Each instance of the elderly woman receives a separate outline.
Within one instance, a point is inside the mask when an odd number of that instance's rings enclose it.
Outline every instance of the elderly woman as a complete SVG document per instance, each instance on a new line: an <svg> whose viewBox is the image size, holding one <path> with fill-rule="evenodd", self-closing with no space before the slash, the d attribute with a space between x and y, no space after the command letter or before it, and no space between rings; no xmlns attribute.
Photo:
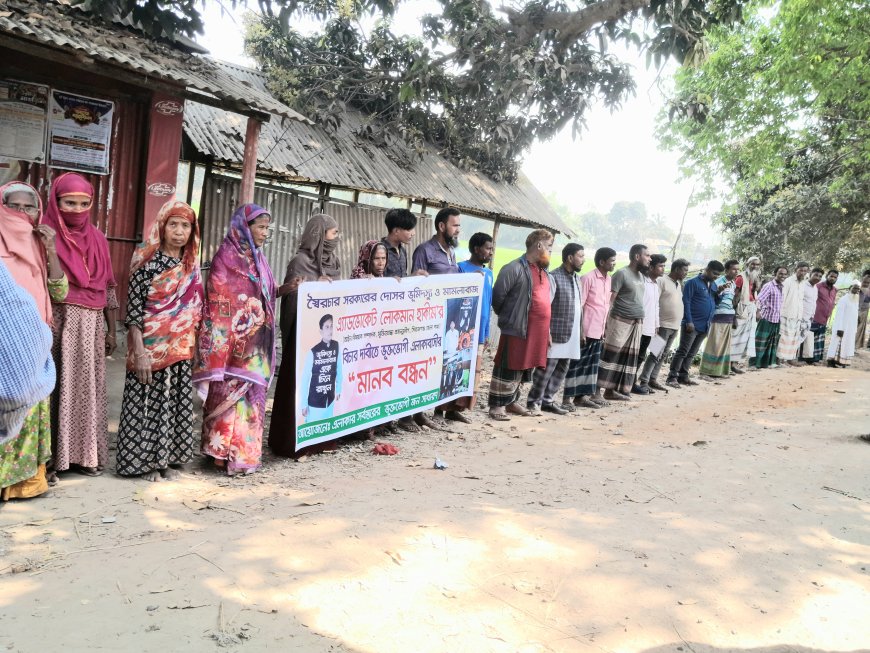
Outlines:
<svg viewBox="0 0 870 653"><path fill-rule="evenodd" d="M203 303L203 286L198 265L199 231L195 211L185 203L173 200L162 207L147 239L135 252L132 260L125 323L128 329L127 369L118 435L117 473L124 476L140 475L147 481L173 480L179 475L178 468L192 459L195 446L193 429L192 362Z"/></svg>
<svg viewBox="0 0 870 653"><path fill-rule="evenodd" d="M32 296L44 322L50 326L52 322L52 301L64 301L68 291L68 283L56 254L54 230L41 223L41 203L35 190L27 184L15 182L0 187L2 202L0 209L0 257L16 283ZM47 491L46 465L51 456L50 400L47 396L29 411L17 436L0 447L0 500L23 499L37 496Z"/></svg>
<svg viewBox="0 0 870 653"><path fill-rule="evenodd" d="M88 476L100 475L108 457L107 434L108 429L105 360L116 348L115 333L118 305L115 293L115 282L107 240L103 234L90 223L94 192L90 183L79 175L67 172L54 180L50 190L44 222L57 233L56 244L57 256L69 282L69 291L64 300L54 303L54 355L58 379L57 386L52 396L52 445L54 471L72 469Z"/></svg>
<svg viewBox="0 0 870 653"><path fill-rule="evenodd" d="M372 240L365 243L360 250L358 262L351 274L351 279L379 278L383 277L386 268L387 256L387 252L385 244L381 241L376 240Z"/></svg>
<svg viewBox="0 0 870 653"><path fill-rule="evenodd" d="M325 446L317 445L296 451L295 425L296 413L296 337L297 327L296 314L299 285L305 281L330 281L339 279L341 275L341 266L336 250L339 240L339 231L337 223L330 215L318 214L310 218L303 231L297 253L288 265L283 285L278 290L279 296L283 296L281 307L282 358L275 395L269 434L269 446L276 455L287 457L297 457L305 453L322 450Z"/></svg>
<svg viewBox="0 0 870 653"><path fill-rule="evenodd" d="M227 235L212 260L207 286L206 303L200 328L199 361L193 377L199 393L205 402L201 450L229 475L254 472L260 466L267 391L274 371L275 339L275 284L271 270L261 249L267 240L271 216L264 208L246 203L234 213Z"/></svg>

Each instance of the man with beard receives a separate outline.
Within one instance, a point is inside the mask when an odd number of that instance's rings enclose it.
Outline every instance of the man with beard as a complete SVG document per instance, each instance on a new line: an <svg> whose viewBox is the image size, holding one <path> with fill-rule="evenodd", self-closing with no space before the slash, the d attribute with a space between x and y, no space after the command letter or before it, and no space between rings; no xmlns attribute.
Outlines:
<svg viewBox="0 0 870 653"><path fill-rule="evenodd" d="M684 312L679 345L672 360L666 385L678 389L683 385L698 385L697 381L691 379L689 372L694 359L705 339L716 307L717 292L715 282L724 270L723 263L712 259L701 273L684 284L683 295Z"/></svg>
<svg viewBox="0 0 870 653"><path fill-rule="evenodd" d="M480 364L482 360L482 352L489 349L491 307L494 278L492 270L486 265L491 262L493 255L493 238L486 233L477 232L469 240L470 259L458 264L461 272L466 273L476 273L484 275L484 283L480 300L480 324L476 354L477 361L473 396L459 399L455 402L470 410L475 406L481 373ZM447 420L456 418L450 413L446 413Z"/></svg>
<svg viewBox="0 0 870 653"><path fill-rule="evenodd" d="M783 283L788 275L788 267L780 266L775 269L774 279L763 286L758 296L757 302L758 310L758 323L755 342L756 355L754 359L750 359L749 364L757 369L778 367L777 362L777 348L779 341Z"/></svg>
<svg viewBox="0 0 870 653"><path fill-rule="evenodd" d="M563 264L550 274L556 293L551 303L550 337L551 341L547 355L547 366L536 368L533 373L532 386L527 397L527 408L535 414L539 409L560 415L570 412L556 403L556 397L562 386L570 361L580 359L580 344L582 325L581 291L576 275L582 268L585 258L584 247L575 243L570 243L562 249Z"/></svg>
<svg viewBox="0 0 870 653"><path fill-rule="evenodd" d="M734 282L738 272L739 264L737 260L732 259L725 262L725 270L724 275L716 280L715 285L717 293L714 314L709 328L700 366L700 378L709 381L716 377L726 377L731 373L730 357L732 332L736 326L735 295L736 288Z"/></svg>
<svg viewBox="0 0 870 653"><path fill-rule="evenodd" d="M672 263L671 270L668 276L657 279L660 292L659 309L659 318L660 324L657 334L664 342L660 353L656 356L651 352L648 356L643 368L639 382L640 386L667 392L667 388L658 382L658 377L661 367L669 352L676 337L680 330L684 309L682 298L683 290L683 282L687 274L690 263L684 259L677 259Z"/></svg>
<svg viewBox="0 0 870 653"><path fill-rule="evenodd" d="M597 250L594 257L595 268L580 278L582 305L582 326L580 358L570 362L566 377L562 403L569 411L575 406L596 409L609 404L603 398L597 384L602 343L610 301L612 280L609 274L615 267L616 253L612 248L604 247Z"/></svg>
<svg viewBox="0 0 870 653"><path fill-rule="evenodd" d="M756 304L757 294L761 287L761 277L762 269L760 257L753 256L746 260L744 272L737 276L735 280L736 296L736 326L732 333L731 348L731 372L737 374L744 374L743 363L747 360L755 356L755 335L757 323L757 311Z"/></svg>
<svg viewBox="0 0 870 653"><path fill-rule="evenodd" d="M548 271L554 236L548 231L540 229L531 232L526 239L526 254L505 266L500 271L493 289L492 308L498 316L498 324L501 334L495 357L489 396L489 416L498 422L510 420L509 414L527 416L532 414L519 403L521 384L530 378L535 367L546 367L552 299L556 291Z"/></svg>
<svg viewBox="0 0 870 653"><path fill-rule="evenodd" d="M647 246L640 244L632 245L629 253L630 265L617 271L613 276L611 287L611 306L605 331L597 385L604 390L604 399L609 400L628 401L636 378L644 312L643 299L644 295L645 275L649 268L650 256Z"/></svg>
<svg viewBox="0 0 870 653"><path fill-rule="evenodd" d="M855 353L856 332L858 323L858 312L860 304L860 283L856 280L851 285L848 291L840 299L837 303L837 309L832 325L832 338L827 354L827 364L831 367L847 367Z"/></svg>
<svg viewBox="0 0 870 653"><path fill-rule="evenodd" d="M802 362L796 360L796 355L805 334L802 331L804 281L809 271L809 263L799 262L796 266L794 274L787 278L783 283L782 305L780 316L780 334L777 355L781 363L785 363L791 366L802 366Z"/></svg>
<svg viewBox="0 0 870 653"><path fill-rule="evenodd" d="M805 334L800 349L800 354L801 360L808 364L814 364L813 356L815 335L812 329L812 319L817 307L819 284L824 274L824 269L816 267L812 270L809 276L804 281L802 324L802 330Z"/></svg>
<svg viewBox="0 0 870 653"><path fill-rule="evenodd" d="M838 279L838 270L829 270L825 278L825 282L817 284L817 299L815 311L812 317L810 330L813 334L813 350L812 361L816 363L822 361L825 354L825 345L827 324L836 303L837 293L836 283Z"/></svg>
<svg viewBox="0 0 870 653"><path fill-rule="evenodd" d="M458 239L460 232L460 210L450 207L445 207L436 214L434 224L436 232L432 238L418 246L413 253L412 262L412 272L426 275L459 273L455 250L458 245ZM443 405L435 410L436 416L440 413L449 414L451 419L471 424L470 418L461 414L462 408L454 401ZM413 416L418 425L436 428L435 424L428 417L424 411Z"/></svg>
<svg viewBox="0 0 870 653"><path fill-rule="evenodd" d="M650 264L645 277L643 302L644 310L644 316L638 361L639 365L638 374L640 372L645 360L647 351L653 337L657 332L660 325L660 315L659 300L661 292L657 280L663 276L667 258L660 254L655 254L650 257ZM631 392L635 394L647 395L655 392L642 382L639 375L638 380L633 386Z"/></svg>

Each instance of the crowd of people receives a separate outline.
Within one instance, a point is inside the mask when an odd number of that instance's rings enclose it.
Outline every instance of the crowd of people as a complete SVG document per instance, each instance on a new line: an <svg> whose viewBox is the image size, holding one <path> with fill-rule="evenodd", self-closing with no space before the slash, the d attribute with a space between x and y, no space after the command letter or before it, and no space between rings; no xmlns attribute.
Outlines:
<svg viewBox="0 0 870 653"><path fill-rule="evenodd" d="M700 354L699 379L710 380L765 367L812 364L847 365L863 342L870 305L870 270L837 301L837 273L799 263L792 270L778 266L765 284L760 259L713 261L688 281L689 262L677 258L665 275L666 257L638 244L630 248L628 265L614 272L617 252L604 246L594 253L594 269L580 276L586 257L583 246L571 242L562 249L560 266L551 266L554 237L547 229L529 233L525 253L492 276L493 238L477 232L469 240L470 259L457 261L461 212L448 206L435 216L435 234L410 253L418 218L408 209L386 211L386 236L363 243L349 279L466 273L484 275L476 357L490 346L490 312L495 312L500 333L488 396L488 417L499 422L546 411L560 415L698 383L689 370ZM310 217L279 286L263 252L273 216L254 203L238 207L203 282L199 262L199 225L194 209L174 199L163 206L148 236L132 256L124 322L127 334L126 373L117 443L116 473L156 481L174 478L199 450L227 475L252 473L261 465L269 386L278 376L267 443L276 456L300 457L330 444L296 449L296 342L301 328L295 311L301 283L343 279L349 266L339 257L340 226L327 214ZM0 187L0 317L5 335L0 348L0 499L39 497L67 470L97 477L108 464L108 414L105 359L116 350L115 328L119 307L107 238L91 223L94 189L83 176L66 172L52 182L45 211L36 189L20 181ZM476 374L473 394L384 425L379 429L410 432L471 422L481 375ZM310 395L298 408L306 415L320 415L327 399ZM203 400L203 430L195 433L194 388ZM325 348L331 344L331 324L320 323ZM825 349L827 326L836 305L830 344ZM665 380L659 377L680 335ZM529 380L532 384L523 402L522 385ZM276 375L278 342L283 355ZM342 393L339 381L329 398Z"/></svg>

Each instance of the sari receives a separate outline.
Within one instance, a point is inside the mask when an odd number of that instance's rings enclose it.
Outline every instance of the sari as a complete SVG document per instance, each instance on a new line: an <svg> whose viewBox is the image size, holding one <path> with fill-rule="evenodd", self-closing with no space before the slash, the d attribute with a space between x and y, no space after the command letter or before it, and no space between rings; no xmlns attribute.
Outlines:
<svg viewBox="0 0 870 653"><path fill-rule="evenodd" d="M14 182L0 187L0 257L16 283L32 296L43 320L49 326L52 322L51 301L63 301L68 291L68 285L65 277L56 280L48 279L45 253L33 228L41 222L42 206L36 190L24 183ZM1 500L31 498L47 492L46 466L51 456L50 400L46 396L28 412L17 436L0 445L0 496ZM37 215L33 217L5 206L6 199L15 193L28 193L37 207Z"/></svg>
<svg viewBox="0 0 870 653"><path fill-rule="evenodd" d="M162 207L148 237L137 249L132 258L125 325L139 328L152 373L152 382L145 386L136 376L132 331L128 330L127 368L118 434L117 473L125 476L140 475L189 462L194 455L195 441L193 431L192 362L195 352L195 339L202 312L204 290L198 265L199 231L195 213L187 204L172 199ZM171 217L181 217L192 225L190 238L180 258L169 257L160 248L166 226Z"/></svg>
<svg viewBox="0 0 870 653"><path fill-rule="evenodd" d="M212 261L207 287L206 300L199 332L199 358L192 378L204 403L202 452L216 460L224 460L229 475L238 471L251 472L260 466L267 391L274 371L275 351L275 281L263 251L255 246L249 224L269 212L255 204L245 204L233 214L228 232Z"/></svg>
<svg viewBox="0 0 870 653"><path fill-rule="evenodd" d="M295 422L297 415L295 382L297 367L296 351L297 307L298 292L293 292L283 297L281 307L282 357L275 394L269 432L269 446L274 454L285 457L298 457L307 452L322 450L331 443L310 446L296 451ZM319 213L310 218L303 231L297 253L288 265L284 283L288 283L296 277L302 277L303 281L316 281L323 276L336 280L341 277L341 265L335 250L338 240L326 241L325 231L338 226L333 217Z"/></svg>

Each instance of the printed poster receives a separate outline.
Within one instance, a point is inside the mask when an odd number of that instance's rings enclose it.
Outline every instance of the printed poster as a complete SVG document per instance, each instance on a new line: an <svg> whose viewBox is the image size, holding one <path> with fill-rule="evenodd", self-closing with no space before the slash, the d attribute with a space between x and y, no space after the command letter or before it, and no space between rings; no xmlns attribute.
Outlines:
<svg viewBox="0 0 870 653"><path fill-rule="evenodd" d="M296 449L344 436L473 394L483 275L464 273L403 278L400 282L393 278L304 283L299 288L296 386Z"/></svg>
<svg viewBox="0 0 870 653"><path fill-rule="evenodd" d="M48 118L48 102L49 90L47 86L26 83L13 80L0 80L0 156L15 160L31 161L41 163L46 160L46 138Z"/></svg>
<svg viewBox="0 0 870 653"><path fill-rule="evenodd" d="M109 154L115 103L52 89L50 107L50 167L103 175L109 173Z"/></svg>

